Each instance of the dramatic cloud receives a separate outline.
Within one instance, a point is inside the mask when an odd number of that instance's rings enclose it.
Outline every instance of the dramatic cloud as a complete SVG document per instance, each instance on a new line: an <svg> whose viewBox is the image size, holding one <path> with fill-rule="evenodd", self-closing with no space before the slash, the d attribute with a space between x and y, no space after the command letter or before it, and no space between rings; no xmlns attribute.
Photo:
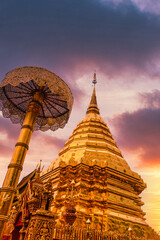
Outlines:
<svg viewBox="0 0 160 240"><path fill-rule="evenodd" d="M150 12L150 13L159 14L160 12L160 4L159 0L131 0L141 11Z"/></svg>
<svg viewBox="0 0 160 240"><path fill-rule="evenodd" d="M160 12L160 4L159 0L101 0L101 2L106 3L115 4L115 8L116 7L123 3L133 3L138 8L142 11L150 13L159 14Z"/></svg>
<svg viewBox="0 0 160 240"><path fill-rule="evenodd" d="M86 0L76 1L72 0L68 1L64 0L47 1L37 0L22 1L18 0L12 1L8 0L0 2L0 9L1 23L0 32L1 38L0 43L1 47L0 49L1 59L0 63L1 69L1 76L14 67L26 65L39 65L55 71L65 78L67 72L74 72L78 65L82 72L84 64L92 67L94 65L102 71L110 72L118 74L123 69L133 67L139 69L139 71L146 71L146 64L149 66L148 62L152 61L159 56L160 50L160 21L158 17L141 11L137 8L134 2L128 1L123 1L115 9L112 2L103 3L97 0Z"/></svg>
<svg viewBox="0 0 160 240"><path fill-rule="evenodd" d="M142 102L146 107L133 112L126 112L122 114L118 115L114 117L112 123L116 130L119 145L125 149L134 152L134 151L138 152L142 163L147 165L160 164L160 149L159 145L160 141L160 91L156 90L151 93L144 93L139 95Z"/></svg>

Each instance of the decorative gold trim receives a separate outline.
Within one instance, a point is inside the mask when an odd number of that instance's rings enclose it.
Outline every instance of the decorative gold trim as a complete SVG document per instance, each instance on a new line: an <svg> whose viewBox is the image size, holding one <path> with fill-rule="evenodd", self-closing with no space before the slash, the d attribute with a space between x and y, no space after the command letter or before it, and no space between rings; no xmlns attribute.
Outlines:
<svg viewBox="0 0 160 240"><path fill-rule="evenodd" d="M15 146L16 148L16 146L20 146L25 147L28 151L29 147L26 143L21 142L17 142Z"/></svg>
<svg viewBox="0 0 160 240"><path fill-rule="evenodd" d="M26 128L27 128L32 131L33 131L33 127L30 127L32 126L25 124L27 125L23 125L21 128L21 129Z"/></svg>
<svg viewBox="0 0 160 240"><path fill-rule="evenodd" d="M0 215L0 220L3 221L7 221L8 219L8 217L4 215Z"/></svg>
<svg viewBox="0 0 160 240"><path fill-rule="evenodd" d="M11 187L2 187L0 190L0 192L9 192L16 193L16 189L15 189Z"/></svg>
<svg viewBox="0 0 160 240"><path fill-rule="evenodd" d="M21 165L16 163L10 163L8 166L8 168L15 168L22 171L22 169L23 169Z"/></svg>

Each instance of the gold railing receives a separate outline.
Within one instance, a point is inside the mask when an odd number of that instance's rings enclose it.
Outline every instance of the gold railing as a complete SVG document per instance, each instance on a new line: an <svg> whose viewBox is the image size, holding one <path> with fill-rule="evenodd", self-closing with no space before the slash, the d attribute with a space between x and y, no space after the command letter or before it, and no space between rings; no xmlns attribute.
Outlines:
<svg viewBox="0 0 160 240"><path fill-rule="evenodd" d="M132 236L132 233L120 234L121 233L103 232L98 230L90 229L83 229L68 226L64 227L57 227L54 229L53 240L148 240L152 238L140 237L138 237ZM154 240L156 239L154 238L153 238Z"/></svg>

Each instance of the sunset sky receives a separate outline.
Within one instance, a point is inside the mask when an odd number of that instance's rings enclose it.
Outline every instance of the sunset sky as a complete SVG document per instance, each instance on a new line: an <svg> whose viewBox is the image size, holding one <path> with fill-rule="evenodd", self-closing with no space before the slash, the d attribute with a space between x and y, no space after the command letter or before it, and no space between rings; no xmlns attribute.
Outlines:
<svg viewBox="0 0 160 240"><path fill-rule="evenodd" d="M143 209L146 213L147 222L158 231L160 231L160 0L48 0L0 0L0 79L2 80L7 72L17 67L24 66L38 66L46 68L54 72L67 82L73 92L74 100L73 109L68 123L64 129L60 129L55 132L34 132L31 141L22 173L21 178L33 171L41 158L45 169L56 156L76 126L84 116L92 93L92 77L96 69L98 82L96 88L98 104L101 115L108 125L124 157L132 169L140 174L147 184L147 188L142 194L142 199L145 204ZM1 113L0 118L0 184L2 184L20 129L20 125L13 125L9 119L3 118Z"/></svg>

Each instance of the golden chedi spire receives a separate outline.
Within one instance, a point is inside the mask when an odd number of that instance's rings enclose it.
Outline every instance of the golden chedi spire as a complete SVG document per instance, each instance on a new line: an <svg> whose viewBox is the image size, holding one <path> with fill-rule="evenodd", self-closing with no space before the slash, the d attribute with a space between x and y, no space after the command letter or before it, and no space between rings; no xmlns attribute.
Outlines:
<svg viewBox="0 0 160 240"><path fill-rule="evenodd" d="M92 112L98 114L99 114L99 111L97 103L96 93L95 89L95 85L97 82L96 77L96 73L94 73L94 77L92 83L94 84L93 89L93 91L90 103L86 113L88 114L88 113Z"/></svg>
<svg viewBox="0 0 160 240"><path fill-rule="evenodd" d="M94 84L93 88L93 92L91 98L90 103L87 110L86 115L74 130L68 141L65 144L64 148L59 152L59 156L61 160L68 164L71 159L74 159L76 163L84 162L85 160L89 161L89 164L92 164L92 161L95 161L99 164L109 161L110 155L114 155L115 158L122 158L122 155L115 142L108 127L101 116L98 108L96 95L95 85L97 82L96 77L96 73L94 73L94 77L92 83ZM129 167L126 163L126 167L129 168Z"/></svg>
<svg viewBox="0 0 160 240"><path fill-rule="evenodd" d="M96 73L94 73L94 77L92 82L93 84L93 92L91 98L85 117L81 120L77 126L73 131L69 138L65 143L64 147L59 153L58 158L53 160L49 167L46 171L50 171L54 168L58 167L60 163L63 165L68 164L75 165L81 163L92 165L96 164L103 167L107 166L115 170L119 170L121 172L127 172L129 175L137 177L139 180L140 176L138 174L132 171L127 163L124 159L107 125L103 119L100 115L99 109L97 103L95 84L97 83L96 77Z"/></svg>

